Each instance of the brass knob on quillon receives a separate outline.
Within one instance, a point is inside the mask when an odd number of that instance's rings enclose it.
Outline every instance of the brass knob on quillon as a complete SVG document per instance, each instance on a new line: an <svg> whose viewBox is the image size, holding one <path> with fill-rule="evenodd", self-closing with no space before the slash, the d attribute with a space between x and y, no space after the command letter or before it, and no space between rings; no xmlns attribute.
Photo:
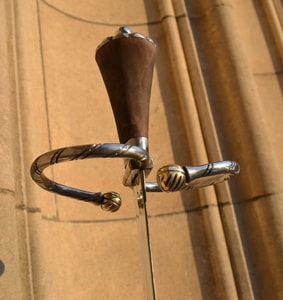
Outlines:
<svg viewBox="0 0 283 300"><path fill-rule="evenodd" d="M109 212L114 212L118 211L121 206L122 202L121 198L119 193L115 192L110 192L103 194L101 205L102 210Z"/></svg>
<svg viewBox="0 0 283 300"><path fill-rule="evenodd" d="M161 168L157 171L157 183L162 191L169 192L185 190L203 187L220 183L227 180L231 177L238 174L240 171L240 167L238 163L233 161L220 161L218 162L210 163L202 165L196 166L184 166L184 167L177 165L168 165Z"/></svg>
<svg viewBox="0 0 283 300"><path fill-rule="evenodd" d="M168 165L163 167L158 170L156 178L157 178L157 182L162 191L169 192L179 191L185 189L186 187L186 174L184 170L181 166L177 165Z"/></svg>

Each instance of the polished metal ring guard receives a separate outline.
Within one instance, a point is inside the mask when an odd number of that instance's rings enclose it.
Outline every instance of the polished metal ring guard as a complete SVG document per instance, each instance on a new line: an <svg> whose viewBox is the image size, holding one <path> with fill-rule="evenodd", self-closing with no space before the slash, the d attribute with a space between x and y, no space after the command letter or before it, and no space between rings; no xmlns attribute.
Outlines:
<svg viewBox="0 0 283 300"><path fill-rule="evenodd" d="M81 200L94 203L106 211L114 212L118 210L121 205L121 196L115 192L102 193L86 191L64 185L51 180L43 173L44 169L55 164L69 161L96 158L125 158L125 173L123 181L124 186L135 186L138 172L143 169L147 176L153 167L153 162L148 153L148 119L149 97L151 85L152 73L156 46L152 39L139 33L132 33L128 27L121 27L116 35L105 39L97 48L96 56L111 102L121 144L108 143L84 145L61 148L41 155L34 161L31 167L31 176L36 183L45 190ZM198 166L187 166L169 165L161 168L157 171L156 182L145 182L145 188L147 192L171 192L203 187L221 182L239 173L240 167L235 161L221 161ZM128 87L129 91L123 89L122 84ZM125 76L121 79L121 73Z"/></svg>

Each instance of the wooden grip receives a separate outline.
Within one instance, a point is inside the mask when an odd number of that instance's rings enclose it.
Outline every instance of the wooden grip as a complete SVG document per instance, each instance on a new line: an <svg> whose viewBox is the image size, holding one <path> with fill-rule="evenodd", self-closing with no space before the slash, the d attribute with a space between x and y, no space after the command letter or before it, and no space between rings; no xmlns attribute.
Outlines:
<svg viewBox="0 0 283 300"><path fill-rule="evenodd" d="M114 115L118 132L120 142L125 144L130 138L144 137L148 137L149 109L150 96L152 81L153 70L155 59L156 47L154 43L144 38L128 36L109 40L100 47L98 49L96 53L96 59L106 87Z"/></svg>

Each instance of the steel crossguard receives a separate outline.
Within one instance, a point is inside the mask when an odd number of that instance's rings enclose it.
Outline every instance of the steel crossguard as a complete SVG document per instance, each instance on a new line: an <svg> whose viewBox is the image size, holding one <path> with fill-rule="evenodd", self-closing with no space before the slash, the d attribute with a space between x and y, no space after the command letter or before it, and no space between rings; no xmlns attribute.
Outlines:
<svg viewBox="0 0 283 300"><path fill-rule="evenodd" d="M62 148L45 153L38 157L31 166L31 176L36 183L45 190L80 200L91 202L101 207L104 211L115 212L120 208L122 202L119 193L115 192L104 193L87 191L67 186L51 180L43 173L44 169L55 164L69 161L96 158L123 158L125 163L125 172L123 180L123 185L131 187L136 185L139 171L144 169L146 177L153 168L153 162L148 153L148 120L149 102L156 46L153 40L139 33L132 33L128 27L121 27L115 36L107 38L98 46L96 53L96 60L100 69L111 103L121 143L112 143L81 145ZM156 182L145 182L145 192L172 192L193 189L219 183L239 173L240 168L237 162L230 161L222 161L196 166L190 166L168 165L161 168L157 171Z"/></svg>
<svg viewBox="0 0 283 300"><path fill-rule="evenodd" d="M100 206L103 210L114 212L118 210L121 205L121 198L119 193L113 192L103 193L86 191L64 185L51 180L44 175L43 170L52 165L69 161L96 158L124 158L126 163L126 169L123 181L125 186L135 186L135 175L137 170L145 170L147 174L153 167L152 159L146 151L137 146L125 144L104 143L106 144L100 144L84 145L62 148L48 152L38 157L33 163L31 167L31 175L34 181L41 187L46 190L77 199L93 203ZM178 165L170 165L160 168L157 172L157 182L146 182L146 192L169 192L186 190L218 183L228 179L239 172L239 167L236 162L228 161L221 161L199 166L190 166L182 167Z"/></svg>

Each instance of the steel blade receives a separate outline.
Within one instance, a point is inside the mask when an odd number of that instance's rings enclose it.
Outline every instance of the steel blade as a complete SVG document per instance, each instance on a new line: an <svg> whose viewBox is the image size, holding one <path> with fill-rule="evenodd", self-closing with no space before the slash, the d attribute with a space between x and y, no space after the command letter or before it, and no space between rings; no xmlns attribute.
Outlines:
<svg viewBox="0 0 283 300"><path fill-rule="evenodd" d="M144 286L146 295L146 299L153 300L157 299L156 298L153 268L151 250L149 230L146 203L145 175L141 169L138 173L137 184L133 187L134 193L134 198L137 203L137 219L140 243L140 247L142 262L144 270Z"/></svg>

